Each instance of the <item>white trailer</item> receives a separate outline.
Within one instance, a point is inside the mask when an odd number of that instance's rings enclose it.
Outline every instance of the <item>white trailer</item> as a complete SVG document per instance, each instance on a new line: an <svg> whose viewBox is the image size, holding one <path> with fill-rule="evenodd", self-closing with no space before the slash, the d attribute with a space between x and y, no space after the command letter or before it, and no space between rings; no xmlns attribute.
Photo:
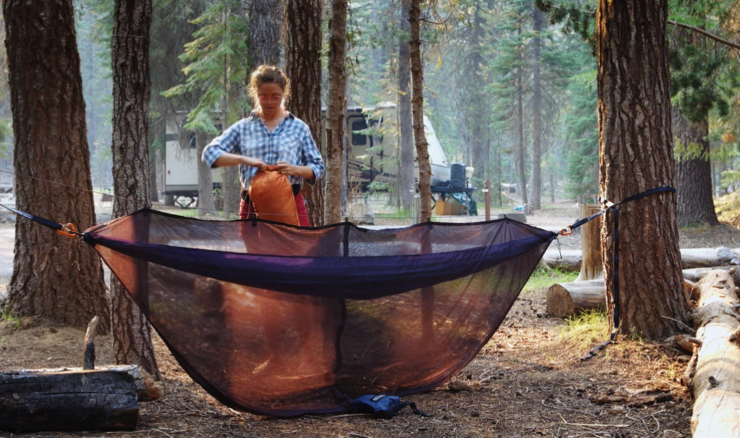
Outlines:
<svg viewBox="0 0 740 438"><path fill-rule="evenodd" d="M178 198L187 198L192 202L198 195L198 161L202 158L198 156L194 134L181 135L176 120L171 120L167 123L164 168L164 191L165 205L173 205ZM211 169L214 189L221 187L222 178L220 169Z"/></svg>

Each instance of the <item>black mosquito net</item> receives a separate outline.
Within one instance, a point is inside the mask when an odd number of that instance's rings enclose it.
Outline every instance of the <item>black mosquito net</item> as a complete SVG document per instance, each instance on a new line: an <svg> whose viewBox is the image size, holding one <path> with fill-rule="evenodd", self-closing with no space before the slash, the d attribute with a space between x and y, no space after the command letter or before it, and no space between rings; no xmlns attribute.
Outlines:
<svg viewBox="0 0 740 438"><path fill-rule="evenodd" d="M279 416L346 411L350 399L366 394L406 395L429 390L445 382L470 362L498 327L556 234L509 220L469 224L426 223L402 229L366 230L348 223L315 228L302 228L256 220L216 222L184 218L150 210L144 210L86 231L84 239L95 247L141 308L186 372L224 405L255 413Z"/></svg>

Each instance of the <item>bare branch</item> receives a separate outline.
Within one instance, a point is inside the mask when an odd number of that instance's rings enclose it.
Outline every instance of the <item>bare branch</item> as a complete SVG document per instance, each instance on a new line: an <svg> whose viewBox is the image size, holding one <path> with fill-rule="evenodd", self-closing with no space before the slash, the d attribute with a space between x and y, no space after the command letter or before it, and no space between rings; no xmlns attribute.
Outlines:
<svg viewBox="0 0 740 438"><path fill-rule="evenodd" d="M678 27L684 28L703 35L707 37L723 44L727 45L736 49L740 49L740 44L735 43L733 42L719 37L700 28L677 22L673 21L667 20L667 23L672 25Z"/></svg>

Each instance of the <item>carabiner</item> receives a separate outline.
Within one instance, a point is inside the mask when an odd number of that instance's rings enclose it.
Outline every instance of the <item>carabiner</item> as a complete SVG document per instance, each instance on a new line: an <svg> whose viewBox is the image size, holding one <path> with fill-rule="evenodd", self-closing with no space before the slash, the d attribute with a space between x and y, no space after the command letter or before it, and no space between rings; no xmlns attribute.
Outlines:
<svg viewBox="0 0 740 438"><path fill-rule="evenodd" d="M61 224L63 229L59 230L56 230L57 233L63 236L73 238L79 235L77 228L74 224L70 223L66 224L67 225Z"/></svg>

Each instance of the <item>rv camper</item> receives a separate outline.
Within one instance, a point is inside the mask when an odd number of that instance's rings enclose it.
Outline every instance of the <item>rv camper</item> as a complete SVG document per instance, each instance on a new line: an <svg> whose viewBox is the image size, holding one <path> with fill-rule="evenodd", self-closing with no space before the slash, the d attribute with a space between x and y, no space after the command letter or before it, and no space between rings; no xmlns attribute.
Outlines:
<svg viewBox="0 0 740 438"><path fill-rule="evenodd" d="M348 148L346 179L350 188L360 188L365 191L370 187L382 189L395 184L399 168L398 140L399 132L396 104L386 103L376 107L361 108L357 107L347 108L346 115L345 131ZM424 127L427 140L432 173L432 186L438 186L451 180L449 163L429 119L424 115ZM326 155L326 128L322 132L322 154ZM325 128L325 111L322 111L322 123Z"/></svg>
<svg viewBox="0 0 740 438"><path fill-rule="evenodd" d="M346 178L349 188L365 191L371 186L380 190L396 185L399 164L398 141L399 131L395 104L386 103L376 107L367 108L353 107L347 109L345 130L348 147ZM183 197L193 199L198 196L198 157L194 136L182 136L178 122L182 122L184 115L179 114L167 121L164 181L165 204L171 204L178 198ZM436 193L445 192L445 186L450 184L451 178L450 164L447 159L429 119L425 115L424 122L432 173L432 191ZM222 179L220 169L212 169L214 188L220 187ZM326 129L322 133L322 154L326 155ZM325 127L325 112L322 112L322 123ZM471 192L467 187L464 191Z"/></svg>
<svg viewBox="0 0 740 438"><path fill-rule="evenodd" d="M182 122L184 117L181 113L175 117L168 119L166 130L166 137L164 179L164 196L166 205L173 205L178 198L187 198L192 200L198 197L198 172L197 168L200 158L197 153L196 143L194 134L181 132L178 121ZM214 188L219 188L222 182L221 169L211 169Z"/></svg>

